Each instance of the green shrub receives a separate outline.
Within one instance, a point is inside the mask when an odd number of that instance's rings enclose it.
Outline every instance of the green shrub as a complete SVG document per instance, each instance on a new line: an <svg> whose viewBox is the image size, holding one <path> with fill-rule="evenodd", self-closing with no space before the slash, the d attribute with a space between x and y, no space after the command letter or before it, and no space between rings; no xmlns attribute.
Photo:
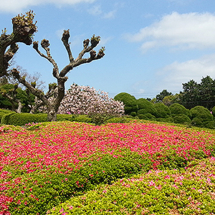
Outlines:
<svg viewBox="0 0 215 215"><path fill-rule="evenodd" d="M200 118L205 121L211 121L213 120L213 116L208 109L202 106L197 106L193 108L190 111L191 115L191 119L193 119L197 117Z"/></svg>
<svg viewBox="0 0 215 215"><path fill-rule="evenodd" d="M12 113L16 113L11 111L12 110L0 109L0 123L2 118L5 114Z"/></svg>
<svg viewBox="0 0 215 215"><path fill-rule="evenodd" d="M134 119L122 117L115 117L113 118L109 119L105 122L110 123L126 123L131 121L132 120Z"/></svg>
<svg viewBox="0 0 215 215"><path fill-rule="evenodd" d="M57 114L57 121L73 121L73 115L69 114Z"/></svg>
<svg viewBox="0 0 215 215"><path fill-rule="evenodd" d="M153 115L149 113L145 113L147 114L138 114L139 119L151 120L155 120L156 122L156 117Z"/></svg>
<svg viewBox="0 0 215 215"><path fill-rule="evenodd" d="M169 109L170 109L172 115L177 115L182 114L190 117L190 111L183 106L183 105L177 103L173 103L175 104L170 105Z"/></svg>
<svg viewBox="0 0 215 215"><path fill-rule="evenodd" d="M78 122L82 122L91 123L92 121L92 119L86 115L73 115L72 118L71 122L72 121Z"/></svg>
<svg viewBox="0 0 215 215"><path fill-rule="evenodd" d="M156 118L169 118L171 114L169 107L165 105L162 103L155 103L154 106L156 110Z"/></svg>
<svg viewBox="0 0 215 215"><path fill-rule="evenodd" d="M121 93L117 94L114 98L114 100L121 101L122 101L125 106L124 105L125 114L129 114L129 116L132 112L136 112L138 108L137 101L135 97L127 93Z"/></svg>
<svg viewBox="0 0 215 215"><path fill-rule="evenodd" d="M17 113L13 112L12 113L8 113L3 115L1 119L1 124L5 124L8 125L9 124L10 126L9 121L11 116ZM11 125L13 125L12 123Z"/></svg>
<svg viewBox="0 0 215 215"><path fill-rule="evenodd" d="M156 118L156 121L161 122L174 122L173 118L172 117L168 117L166 118Z"/></svg>
<svg viewBox="0 0 215 215"><path fill-rule="evenodd" d="M173 119L174 123L178 123L182 124L187 123L191 123L191 120L187 115L183 114L176 114L178 115L173 115Z"/></svg>
<svg viewBox="0 0 215 215"><path fill-rule="evenodd" d="M47 214L53 215L66 214L110 214L139 214L182 214L186 215L197 214L213 214L215 207L214 208L215 199L212 191L214 185L212 176L215 172L215 163L213 159L206 159L199 161L195 161L189 164L191 166L184 170L180 170L176 169L172 170L158 171L153 170L147 173L136 175L129 179L123 178L118 180L110 186L105 184L100 185L81 196L74 197L67 201L50 210ZM205 171L206 169L210 171Z"/></svg>
<svg viewBox="0 0 215 215"><path fill-rule="evenodd" d="M192 122L192 125L199 127L214 128L214 125L213 116L208 109L202 106L197 106L195 107L190 110Z"/></svg>
<svg viewBox="0 0 215 215"><path fill-rule="evenodd" d="M149 101L145 99L141 98L137 100L138 109L139 109L137 113L137 115L140 114L144 114L149 113L155 116L156 114L156 110L153 104L154 103L152 103Z"/></svg>
<svg viewBox="0 0 215 215"><path fill-rule="evenodd" d="M131 112L130 115L134 117L138 114L135 112Z"/></svg>
<svg viewBox="0 0 215 215"><path fill-rule="evenodd" d="M47 120L47 114L39 114L21 113L10 113L3 116L1 122L3 124L19 126L22 126L29 123L34 122L34 123L41 122L46 122Z"/></svg>

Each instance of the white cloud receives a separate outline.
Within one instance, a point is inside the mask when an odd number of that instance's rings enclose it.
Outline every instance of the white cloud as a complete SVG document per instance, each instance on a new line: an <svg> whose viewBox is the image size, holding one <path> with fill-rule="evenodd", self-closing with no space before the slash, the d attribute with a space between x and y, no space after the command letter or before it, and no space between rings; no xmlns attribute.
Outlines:
<svg viewBox="0 0 215 215"><path fill-rule="evenodd" d="M152 48L156 48L164 46L177 48L190 49L215 48L215 15L208 13L196 13L180 14L176 12L171 13L173 14L163 16L163 17L160 21L156 22L151 25L141 29L138 34L130 35L126 35L127 39L132 42L143 42L141 48L143 52L145 52Z"/></svg>
<svg viewBox="0 0 215 215"><path fill-rule="evenodd" d="M101 14L102 12L101 6L100 5L96 5L94 6L87 11L92 15L95 15L96 16Z"/></svg>
<svg viewBox="0 0 215 215"><path fill-rule="evenodd" d="M72 5L74 5L80 3L92 3L96 1L97 0L1 0L1 3L0 12L11 12L16 13L22 11L27 8L27 9L32 6L42 5L47 4L53 4L57 6Z"/></svg>
<svg viewBox="0 0 215 215"><path fill-rule="evenodd" d="M117 10L113 10L109 12L104 14L103 17L103 18L107 19L111 19L115 17L116 11Z"/></svg>
<svg viewBox="0 0 215 215"><path fill-rule="evenodd" d="M112 37L108 37L104 38L106 37L101 37L101 39L99 43L100 46L105 46L109 41L113 39Z"/></svg>
<svg viewBox="0 0 215 215"><path fill-rule="evenodd" d="M179 63L177 61L165 67L157 74L158 76L159 82L157 86L157 88L161 91L162 89L166 89L169 91L174 93L182 90L182 83L186 83L191 80L198 82L204 77L209 76L214 79L215 77L215 54L211 55L210 55L199 58L200 59L191 60L184 62Z"/></svg>

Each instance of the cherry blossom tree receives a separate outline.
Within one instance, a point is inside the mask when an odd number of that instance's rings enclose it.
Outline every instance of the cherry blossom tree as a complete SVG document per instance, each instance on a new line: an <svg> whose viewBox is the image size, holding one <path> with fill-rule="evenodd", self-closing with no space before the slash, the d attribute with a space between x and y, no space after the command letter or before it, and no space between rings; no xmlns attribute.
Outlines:
<svg viewBox="0 0 215 215"><path fill-rule="evenodd" d="M120 115L124 114L124 104L121 102L108 97L108 93L101 91L96 91L95 88L87 86L79 86L76 84L72 84L70 88L65 94L58 111L61 114L86 114L88 115L96 113L112 115Z"/></svg>

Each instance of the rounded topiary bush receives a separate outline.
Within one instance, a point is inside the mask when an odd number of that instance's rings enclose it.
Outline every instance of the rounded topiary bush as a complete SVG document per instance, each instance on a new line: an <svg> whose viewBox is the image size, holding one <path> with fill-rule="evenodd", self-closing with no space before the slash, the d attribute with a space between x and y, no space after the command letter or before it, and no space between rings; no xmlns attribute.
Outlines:
<svg viewBox="0 0 215 215"><path fill-rule="evenodd" d="M167 122L171 123L175 121L173 119L170 115L170 117L164 118L156 118L156 121L161 122Z"/></svg>
<svg viewBox="0 0 215 215"><path fill-rule="evenodd" d="M187 123L191 123L191 120L187 115L183 114L176 114L178 115L174 115L173 118L174 123L178 123L182 124Z"/></svg>
<svg viewBox="0 0 215 215"><path fill-rule="evenodd" d="M145 113L147 114L139 114L138 117L140 119L151 120L155 120L156 122L156 117L153 115L149 113Z"/></svg>
<svg viewBox="0 0 215 215"><path fill-rule="evenodd" d="M134 117L138 114L135 112L131 112L130 115Z"/></svg>
<svg viewBox="0 0 215 215"><path fill-rule="evenodd" d="M171 114L169 107L165 105L162 103L155 103L154 106L156 110L156 118L168 118L172 115Z"/></svg>
<svg viewBox="0 0 215 215"><path fill-rule="evenodd" d="M137 113L137 115L141 114L145 114L149 113L155 116L156 114L156 110L153 104L149 101L145 99L141 98L137 100L138 109L139 109Z"/></svg>
<svg viewBox="0 0 215 215"><path fill-rule="evenodd" d="M203 119L203 121L211 121L213 120L213 116L208 109L202 106L197 106L195 107L190 110L192 120L193 119L197 117Z"/></svg>
<svg viewBox="0 0 215 215"><path fill-rule="evenodd" d="M199 127L214 128L214 125L213 116L208 109L202 106L197 106L195 107L190 110L192 122L192 125Z"/></svg>
<svg viewBox="0 0 215 215"><path fill-rule="evenodd" d="M138 108L137 103L137 101L135 97L127 93L121 93L117 94L114 98L114 100L120 101L124 103L122 104L126 105L124 106L125 114L129 114L129 116L132 112L136 112Z"/></svg>
<svg viewBox="0 0 215 215"><path fill-rule="evenodd" d="M183 106L183 105L177 103L173 103L175 104L170 105L169 109L170 109L172 115L177 115L181 114L180 115L182 114L190 117L190 111Z"/></svg>

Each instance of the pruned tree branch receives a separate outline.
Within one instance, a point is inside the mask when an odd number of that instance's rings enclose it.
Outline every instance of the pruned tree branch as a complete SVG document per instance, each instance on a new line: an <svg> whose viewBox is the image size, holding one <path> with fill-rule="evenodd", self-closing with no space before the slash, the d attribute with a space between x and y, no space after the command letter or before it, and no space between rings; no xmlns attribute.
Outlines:
<svg viewBox="0 0 215 215"><path fill-rule="evenodd" d="M32 36L37 30L36 23L37 22L33 23L34 15L33 11L30 11L25 14L27 15L22 15L22 14L17 16L12 19L13 28L13 32L10 35L6 34L7 30L5 29L3 30L1 35L0 38L0 77L7 75L7 70L9 66L9 62L14 55L17 51L19 47L15 44L18 42L22 42L26 44L26 45L30 45L32 42ZM7 48L10 47L9 49Z"/></svg>
<svg viewBox="0 0 215 215"><path fill-rule="evenodd" d="M68 42L70 35L69 30L64 30L64 32L62 36L62 41L66 49L69 56L69 60L71 64L74 60L71 50L70 46Z"/></svg>

